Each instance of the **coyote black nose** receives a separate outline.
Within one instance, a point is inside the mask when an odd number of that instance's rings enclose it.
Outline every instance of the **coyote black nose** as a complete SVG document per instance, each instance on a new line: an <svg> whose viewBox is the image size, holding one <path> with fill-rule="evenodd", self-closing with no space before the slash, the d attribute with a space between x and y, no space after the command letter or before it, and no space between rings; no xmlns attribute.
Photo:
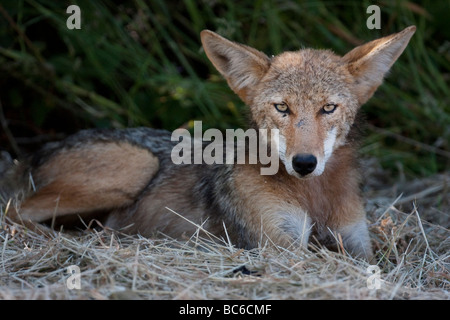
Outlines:
<svg viewBox="0 0 450 320"><path fill-rule="evenodd" d="M314 155L308 154L298 154L293 157L292 164L295 171L301 175L304 176L313 172L316 167L317 163L317 159Z"/></svg>

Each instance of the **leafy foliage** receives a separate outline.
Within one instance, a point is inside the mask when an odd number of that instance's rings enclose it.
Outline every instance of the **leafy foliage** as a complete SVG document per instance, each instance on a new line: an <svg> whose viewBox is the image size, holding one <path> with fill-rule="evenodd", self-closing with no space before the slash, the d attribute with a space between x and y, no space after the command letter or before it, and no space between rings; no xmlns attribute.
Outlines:
<svg viewBox="0 0 450 320"><path fill-rule="evenodd" d="M203 0L165 1L161 0L124 2L114 1L97 1L5 0L0 6L0 100L7 126L20 148L12 149L13 142L4 135L0 136L1 145L17 153L31 150L44 141L90 127L113 127L146 126L174 129L181 126L188 127L193 120L204 120L204 125L220 129L245 126L246 107L231 91L206 58L199 39L199 31L208 28L236 41L248 44L270 54L307 47L332 49L339 54L344 54L356 45L400 30L409 25L417 25L417 31L402 57L395 64L389 77L373 98L363 108L369 124L362 150L363 154L377 157L385 167L411 174L427 175L448 169L450 156L450 51L447 1L380 1L381 15L381 30L368 30L366 9L373 1L316 1L259 0L253 1ZM69 30L66 26L68 4L76 4L82 9L82 30Z"/></svg>

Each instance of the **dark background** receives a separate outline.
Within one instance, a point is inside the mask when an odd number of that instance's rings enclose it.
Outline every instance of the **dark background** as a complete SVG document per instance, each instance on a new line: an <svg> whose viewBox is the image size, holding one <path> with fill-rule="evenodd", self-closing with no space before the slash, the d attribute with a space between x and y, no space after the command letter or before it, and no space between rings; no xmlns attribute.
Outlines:
<svg viewBox="0 0 450 320"><path fill-rule="evenodd" d="M171 0L149 1L17 1L3 0L0 5L0 149L19 157L33 151L45 142L60 139L81 129L96 127L124 127L147 126L172 130L181 126L189 128L195 120L203 120L203 127L230 128L245 127L245 106L232 92L207 59L201 47L199 32L206 27L230 39L250 45L270 55L305 47L328 48L342 55L357 45L401 30L409 25L417 25L417 31L406 50L393 67L391 73L372 99L363 108L367 123L361 150L362 155L377 158L383 167L394 175L424 176L448 170L450 155L450 6L448 1L274 1ZM81 10L81 30L69 30L66 26L67 6L77 4ZM375 3L381 8L381 30L368 30L366 7Z"/></svg>

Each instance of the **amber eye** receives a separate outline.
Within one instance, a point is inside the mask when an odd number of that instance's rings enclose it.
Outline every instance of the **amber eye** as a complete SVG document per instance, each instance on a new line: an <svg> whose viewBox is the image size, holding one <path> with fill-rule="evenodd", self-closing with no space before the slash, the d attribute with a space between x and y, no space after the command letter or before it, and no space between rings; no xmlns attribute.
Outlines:
<svg viewBox="0 0 450 320"><path fill-rule="evenodd" d="M276 109L278 111L282 113L289 113L289 109L287 105L288 104L282 103L275 103L274 106Z"/></svg>
<svg viewBox="0 0 450 320"><path fill-rule="evenodd" d="M326 114L328 114L332 113L336 110L337 106L337 104L331 103L327 104L322 107L322 112Z"/></svg>

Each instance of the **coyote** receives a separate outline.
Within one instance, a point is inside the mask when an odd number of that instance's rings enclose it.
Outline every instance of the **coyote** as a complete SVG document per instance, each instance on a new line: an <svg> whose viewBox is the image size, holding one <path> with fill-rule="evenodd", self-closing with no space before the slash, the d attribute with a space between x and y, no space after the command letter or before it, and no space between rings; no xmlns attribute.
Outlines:
<svg viewBox="0 0 450 320"><path fill-rule="evenodd" d="M266 243L286 248L292 246L305 247L314 240L325 246L333 246L338 242L352 256L369 259L372 254L367 224L359 188L361 177L358 171L355 140L355 119L360 108L373 94L392 65L401 54L415 31L415 26L411 26L398 33L372 41L357 47L341 57L328 50L303 49L270 57L253 48L230 41L211 31L201 31L201 40L207 56L232 89L250 109L250 125L257 129L278 129L277 151L282 164L275 175L260 175L261 164L174 164L171 160L171 151L175 144L168 131L145 128L101 130L97 129L82 131L62 141L48 144L23 163L6 172L5 180L20 177L23 187L32 176L34 188L26 195L19 208L10 210L7 215L16 221L68 226L82 220L86 222L94 218L104 226L127 233L137 233L147 237L160 233L176 238L195 234L199 227L242 248L253 248Z"/></svg>

